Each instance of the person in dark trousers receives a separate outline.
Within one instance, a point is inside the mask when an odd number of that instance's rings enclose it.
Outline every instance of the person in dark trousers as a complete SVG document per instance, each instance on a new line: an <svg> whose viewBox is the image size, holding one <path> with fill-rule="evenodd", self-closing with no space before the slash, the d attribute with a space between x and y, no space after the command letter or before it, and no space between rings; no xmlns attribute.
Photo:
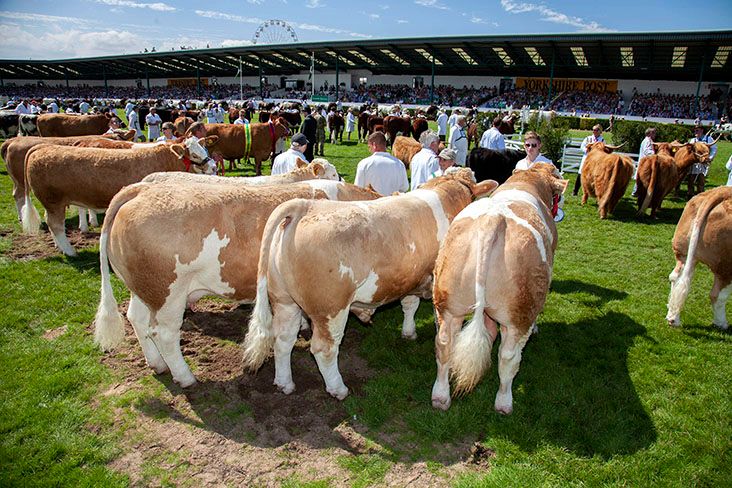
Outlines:
<svg viewBox="0 0 732 488"><path fill-rule="evenodd" d="M303 109L306 115L300 127L300 132L306 137L308 141L316 141L317 126L317 122L313 116L312 117L310 106ZM313 152L314 144L308 144L304 154L308 162L313 161L314 157Z"/></svg>

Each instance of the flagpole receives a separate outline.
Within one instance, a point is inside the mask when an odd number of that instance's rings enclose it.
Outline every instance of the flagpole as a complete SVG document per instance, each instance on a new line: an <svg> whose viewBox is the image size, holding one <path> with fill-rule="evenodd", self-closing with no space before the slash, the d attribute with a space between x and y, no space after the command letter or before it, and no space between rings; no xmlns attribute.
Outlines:
<svg viewBox="0 0 732 488"><path fill-rule="evenodd" d="M244 102L243 101L243 75L242 64L241 55L239 58L239 65L240 85L240 101Z"/></svg>
<svg viewBox="0 0 732 488"><path fill-rule="evenodd" d="M315 74L314 63L315 65L314 58L314 51L312 52L311 63L311 101L314 97L315 87Z"/></svg>

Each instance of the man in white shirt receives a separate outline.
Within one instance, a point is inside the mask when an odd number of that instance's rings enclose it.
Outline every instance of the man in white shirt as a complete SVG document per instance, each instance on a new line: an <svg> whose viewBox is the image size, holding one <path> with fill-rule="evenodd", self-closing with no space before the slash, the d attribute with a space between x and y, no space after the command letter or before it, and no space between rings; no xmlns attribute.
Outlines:
<svg viewBox="0 0 732 488"><path fill-rule="evenodd" d="M457 117L457 124L451 133L449 143L449 147L456 152L456 156L454 159L455 164L459 166L465 166L468 150L468 140L465 131L466 117L462 115Z"/></svg>
<svg viewBox="0 0 732 488"><path fill-rule="evenodd" d="M240 125L249 124L249 122L246 118L246 110L240 110L239 112L239 116L234 122L235 125Z"/></svg>
<svg viewBox="0 0 732 488"><path fill-rule="evenodd" d="M215 107L216 119L216 123L224 123L226 110L225 112L224 108L220 102L216 108Z"/></svg>
<svg viewBox="0 0 732 488"><path fill-rule="evenodd" d="M448 117L443 107L439 112L436 122L437 122L438 130L437 134L441 141L445 142L447 133L447 127Z"/></svg>
<svg viewBox="0 0 732 488"><path fill-rule="evenodd" d="M438 156L439 170L435 172L430 175L430 179L444 175L448 168L454 167L456 160L457 152L453 149L448 148L441 151Z"/></svg>
<svg viewBox="0 0 732 488"><path fill-rule="evenodd" d="M29 114L30 110L26 101L22 100L18 103L18 104L15 109L15 112L20 115L23 114Z"/></svg>
<svg viewBox="0 0 732 488"><path fill-rule="evenodd" d="M31 101L30 104L30 113L33 114L39 114L41 113L41 109L38 104L35 101Z"/></svg>
<svg viewBox="0 0 732 488"><path fill-rule="evenodd" d="M151 107L145 121L148 127L148 141L156 141L160 136L160 125L163 123L160 117L157 113L155 107Z"/></svg>
<svg viewBox="0 0 732 488"><path fill-rule="evenodd" d="M593 133L584 138L581 144L580 148L583 152L583 156L580 163L579 172L573 190L573 195L576 197L581 186L581 175L585 160L586 160L588 151L587 145L596 143L597 142L605 142L602 133L602 125L596 124L592 129Z"/></svg>
<svg viewBox="0 0 732 488"><path fill-rule="evenodd" d="M79 108L79 112L82 114L86 114L89 112L90 108L90 104L85 100L84 100L80 103Z"/></svg>
<svg viewBox="0 0 732 488"><path fill-rule="evenodd" d="M502 120L500 116L493 118L492 127L484 132L479 145L484 148L499 151L505 151L505 142L503 134L499 130Z"/></svg>
<svg viewBox="0 0 732 488"><path fill-rule="evenodd" d="M462 114L461 113L460 109L457 109L453 110L447 121L448 131L449 129L450 135L451 134L453 127L456 125L457 121L457 117Z"/></svg>
<svg viewBox="0 0 732 488"><path fill-rule="evenodd" d="M439 162L437 157L440 141L436 133L428 129L420 135L420 142L422 149L414 155L410 162L411 176L411 182L410 189L414 190L430 179L430 175L439 170Z"/></svg>
<svg viewBox="0 0 732 488"><path fill-rule="evenodd" d="M132 101L128 101L126 105L125 106L125 114L128 119L129 119L129 115L135 106L135 105Z"/></svg>
<svg viewBox="0 0 732 488"><path fill-rule="evenodd" d="M309 142L305 135L298 133L292 136L290 149L277 156L273 161L271 175L285 174L288 173L297 167L297 160L300 159L306 162L308 162L304 154L307 149Z"/></svg>
<svg viewBox="0 0 732 488"><path fill-rule="evenodd" d="M48 106L48 112L51 113L58 113L59 109L59 107L55 100L53 100Z"/></svg>
<svg viewBox="0 0 732 488"><path fill-rule="evenodd" d="M372 155L362 160L358 164L354 184L361 187L365 188L370 184L374 190L383 195L388 196L396 192L406 192L409 188L406 169L403 163L386 151L386 139L382 132L378 131L371 134L367 140L368 147Z"/></svg>
<svg viewBox="0 0 732 488"><path fill-rule="evenodd" d="M732 155L730 155L730 157L727 162L725 166L728 171L729 171L729 174L726 186L732 186Z"/></svg>
<svg viewBox="0 0 732 488"><path fill-rule="evenodd" d="M655 154L655 150L653 144L655 140L656 134L656 129L653 127L648 127L645 132L645 137L642 141L640 147L638 158L638 162L635 166L635 170L633 176L633 180L636 180L637 176L638 166L642 158ZM635 197L637 190L637 181L633 186L632 196Z"/></svg>
<svg viewBox="0 0 732 488"><path fill-rule="evenodd" d="M137 141L139 140L144 141L145 139L144 135L143 135L139 120L139 115L137 111L137 106L133 105L133 107L128 116L128 124L130 129L134 129L136 132L134 140Z"/></svg>

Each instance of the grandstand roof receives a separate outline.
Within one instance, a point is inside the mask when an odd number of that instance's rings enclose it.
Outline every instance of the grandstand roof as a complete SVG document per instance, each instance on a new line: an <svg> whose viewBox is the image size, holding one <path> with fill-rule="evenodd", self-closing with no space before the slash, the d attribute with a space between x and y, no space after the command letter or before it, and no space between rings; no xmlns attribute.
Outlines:
<svg viewBox="0 0 732 488"><path fill-rule="evenodd" d="M235 76L241 57L244 76L258 76L260 65L265 75L286 75L308 70L314 52L316 72L333 71L338 57L340 70L366 69L375 74L398 74L427 75L431 73L433 56L436 75L511 76L549 76L553 59L555 77L607 79L657 79L685 81L732 81L732 31L616 33L511 35L385 39L298 43L187 50L56 60L0 60L0 78L4 80L23 79L82 79L179 78L201 76Z"/></svg>

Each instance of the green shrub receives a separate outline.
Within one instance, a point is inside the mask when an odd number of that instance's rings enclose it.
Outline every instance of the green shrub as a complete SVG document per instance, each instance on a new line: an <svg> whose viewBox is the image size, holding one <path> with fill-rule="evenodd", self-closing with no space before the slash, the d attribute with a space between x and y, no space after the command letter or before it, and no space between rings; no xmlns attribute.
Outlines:
<svg viewBox="0 0 732 488"><path fill-rule="evenodd" d="M569 137L569 127L567 122L556 117L551 120L539 119L538 114L531 117L525 128L528 131L532 130L536 132L540 135L542 143L542 153L556 164L562 156L563 148Z"/></svg>
<svg viewBox="0 0 732 488"><path fill-rule="evenodd" d="M665 124L648 122L620 120L616 121L613 130L613 143L618 144L627 143L623 150L624 152L635 152L639 151L641 142L644 138L646 129L650 127L655 127L657 131L656 141L661 142L670 142L674 140L681 142L686 142L693 136L691 126L687 126L674 124Z"/></svg>

